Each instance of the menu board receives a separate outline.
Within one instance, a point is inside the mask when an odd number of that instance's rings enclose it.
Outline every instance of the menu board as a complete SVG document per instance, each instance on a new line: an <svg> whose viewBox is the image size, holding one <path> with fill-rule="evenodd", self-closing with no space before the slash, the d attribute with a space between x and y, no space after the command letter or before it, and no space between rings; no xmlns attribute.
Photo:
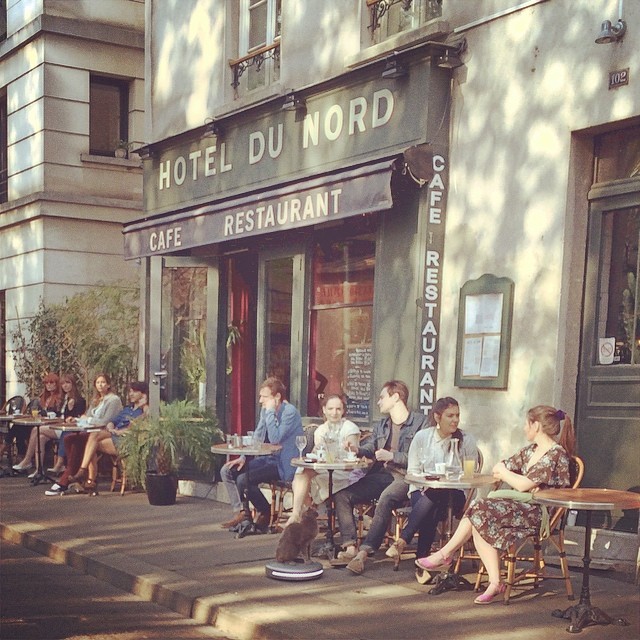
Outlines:
<svg viewBox="0 0 640 640"><path fill-rule="evenodd" d="M346 351L346 373L345 388L347 408L347 417L369 419L369 406L371 394L372 368L372 350L371 345L349 346Z"/></svg>

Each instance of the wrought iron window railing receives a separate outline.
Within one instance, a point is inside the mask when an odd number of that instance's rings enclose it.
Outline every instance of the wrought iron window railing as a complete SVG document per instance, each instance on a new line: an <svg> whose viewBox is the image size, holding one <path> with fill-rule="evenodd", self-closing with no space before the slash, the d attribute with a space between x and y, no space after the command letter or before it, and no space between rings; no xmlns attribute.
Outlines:
<svg viewBox="0 0 640 640"><path fill-rule="evenodd" d="M267 60L271 59L278 63L280 56L280 42L278 41L269 45L263 46L240 58L229 60L229 65L232 71L233 79L231 84L234 89L238 88L240 84L240 79L244 72L250 67L255 67L256 71L259 71Z"/></svg>
<svg viewBox="0 0 640 640"><path fill-rule="evenodd" d="M372 34L381 27L383 19L393 6L400 5L403 11L408 12L414 9L420 17L420 21L423 22L442 16L442 0L366 0L366 5L370 15L370 21L369 28Z"/></svg>

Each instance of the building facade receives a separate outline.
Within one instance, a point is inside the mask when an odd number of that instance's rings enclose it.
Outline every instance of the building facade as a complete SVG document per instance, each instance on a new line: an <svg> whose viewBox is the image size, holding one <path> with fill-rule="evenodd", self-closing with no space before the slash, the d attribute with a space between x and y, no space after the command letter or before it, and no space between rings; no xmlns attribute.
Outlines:
<svg viewBox="0 0 640 640"><path fill-rule="evenodd" d="M637 296L640 187L640 92L633 67L639 51L640 9L637 4L601 0L566 3L559 0L492 0L476 4L458 0L346 0L307 4L285 0L189 0L179 5L153 0L146 2L147 127L144 151L144 215L124 227L125 259L139 259L145 271L144 319L146 364L156 399L196 395L216 410L229 431L245 431L254 425L256 385L269 374L281 375L302 415L315 416L323 393L344 393L350 417L369 425L376 417L377 392L386 379L401 378L410 385L412 406L427 413L438 396L452 395L460 401L464 427L475 434L490 465L522 445L526 409L537 404L552 404L573 416L587 470L585 485L627 488L640 484L638 457L640 357Z"/></svg>
<svg viewBox="0 0 640 640"><path fill-rule="evenodd" d="M111 0L105 3L88 0L4 0L0 5L3 31L0 46L0 307L2 317L0 385L3 397L25 392L13 373L12 336L19 322L30 319L42 303L55 303L98 284L126 280L137 286L138 265L122 261L121 225L142 213L142 164L140 158L129 153L144 140L144 0Z"/></svg>

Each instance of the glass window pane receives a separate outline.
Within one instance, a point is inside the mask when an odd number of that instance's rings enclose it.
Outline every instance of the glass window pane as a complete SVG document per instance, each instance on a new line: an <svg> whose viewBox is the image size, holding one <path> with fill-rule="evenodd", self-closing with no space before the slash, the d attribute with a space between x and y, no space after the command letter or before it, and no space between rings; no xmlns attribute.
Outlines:
<svg viewBox="0 0 640 640"><path fill-rule="evenodd" d="M604 182L614 180L640 176L640 126L601 135L595 138L595 154L596 158L595 177L595 182Z"/></svg>
<svg viewBox="0 0 640 640"><path fill-rule="evenodd" d="M267 44L266 38L267 24L267 16L268 4L265 0L259 2L255 2L250 6L249 21L249 51Z"/></svg>
<svg viewBox="0 0 640 640"><path fill-rule="evenodd" d="M616 337L616 349L615 362L640 364L640 328L638 320L638 277L639 273L638 252L640 233L640 208L631 208L603 214L603 240L600 290L599 337Z"/></svg>
<svg viewBox="0 0 640 640"><path fill-rule="evenodd" d="M364 236L341 241L319 241L315 249L313 263L313 297L312 301L309 375L308 414L318 415L321 396L336 393L345 397L349 417L368 419L371 393L372 365L372 352L373 289L375 258L375 239L372 233Z"/></svg>
<svg viewBox="0 0 640 640"><path fill-rule="evenodd" d="M161 350L162 368L169 372L162 399L170 401L176 399L187 399L197 403L203 400L204 386L206 379L206 301L207 271L206 267L163 268L162 289L162 315Z"/></svg>
<svg viewBox="0 0 640 640"><path fill-rule="evenodd" d="M266 363L266 376L275 376L281 379L289 391L290 384L292 296L293 284L293 258L286 258L266 261L266 333L265 337Z"/></svg>
<svg viewBox="0 0 640 640"><path fill-rule="evenodd" d="M126 121L126 114L122 112L124 86L114 83L92 80L90 87L90 153L102 155L113 155L115 149L119 140L126 138L126 132L123 128Z"/></svg>

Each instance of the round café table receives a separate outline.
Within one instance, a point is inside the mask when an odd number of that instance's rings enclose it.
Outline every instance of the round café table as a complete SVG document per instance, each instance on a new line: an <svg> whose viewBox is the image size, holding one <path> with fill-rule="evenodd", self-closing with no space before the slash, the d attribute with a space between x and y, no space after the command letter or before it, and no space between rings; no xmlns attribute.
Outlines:
<svg viewBox="0 0 640 640"><path fill-rule="evenodd" d="M419 487L439 489L470 490L495 485L497 482L493 475L475 473L472 478L462 477L458 480L448 480L443 476L405 474L405 482ZM467 590L473 588L470 582L454 570L447 570L437 576L435 586L428 592L432 595L437 595L445 591L462 589ZM453 531L454 504L453 502L454 494L450 491L447 512L447 522L445 534L447 541L451 538ZM416 579L421 584L427 584L431 582L431 576L426 569L416 568Z"/></svg>
<svg viewBox="0 0 640 640"><path fill-rule="evenodd" d="M622 618L614 620L599 608L592 606L590 598L590 588L589 584L591 535L592 531L591 516L591 511L609 511L617 508L628 509L640 509L640 494L626 491L592 488L567 489L549 489L537 491L534 495L534 500L540 504L553 507L564 507L568 509L581 510L586 511L585 537L583 565L582 587L579 603L564 610L554 610L551 614L555 617L571 620L566 630L570 633L580 633L584 627L590 625L602 625L615 624L627 627L628 622Z"/></svg>
<svg viewBox="0 0 640 640"><path fill-rule="evenodd" d="M350 471L360 468L367 468L367 463L361 459L351 460L339 460L331 462L319 462L316 460L301 458L293 458L291 461L292 466L305 469L311 469L319 473L323 472L327 472L328 476L327 520L326 548L325 553L329 560L335 558L335 545L334 541L335 533L335 510L333 484L333 474L335 470Z"/></svg>
<svg viewBox="0 0 640 640"><path fill-rule="evenodd" d="M29 417L22 417L14 420L12 424L23 427L35 427L37 431L36 436L36 450L37 462L36 466L37 470L35 475L30 480L31 484L35 486L42 482L49 482L54 483L56 480L48 476L44 467L43 452L41 451L40 434L40 428L43 426L53 426L61 423L61 418Z"/></svg>
<svg viewBox="0 0 640 640"><path fill-rule="evenodd" d="M258 448L254 445L248 446L231 446L225 443L211 445L211 453L219 455L234 455L245 456L246 460L247 478L247 485L250 485L250 468L249 461L255 457L268 456L274 454L282 448L279 444L262 443ZM262 533L256 529L255 524L250 516L241 522L237 529L236 538L241 539L248 535ZM244 513L251 514L249 502L246 493L242 498Z"/></svg>

